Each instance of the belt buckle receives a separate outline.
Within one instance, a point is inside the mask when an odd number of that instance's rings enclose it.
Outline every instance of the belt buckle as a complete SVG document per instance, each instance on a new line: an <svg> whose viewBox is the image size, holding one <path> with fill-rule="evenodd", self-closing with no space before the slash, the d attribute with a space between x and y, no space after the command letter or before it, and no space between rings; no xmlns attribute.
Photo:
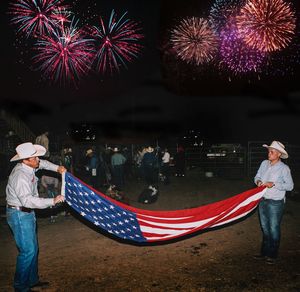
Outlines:
<svg viewBox="0 0 300 292"><path fill-rule="evenodd" d="M22 212L31 213L32 209L28 208L22 206L21 208L20 206L20 209Z"/></svg>
<svg viewBox="0 0 300 292"><path fill-rule="evenodd" d="M31 213L32 209L21 206L17 206L7 205L7 207L13 209L24 212L29 213Z"/></svg>

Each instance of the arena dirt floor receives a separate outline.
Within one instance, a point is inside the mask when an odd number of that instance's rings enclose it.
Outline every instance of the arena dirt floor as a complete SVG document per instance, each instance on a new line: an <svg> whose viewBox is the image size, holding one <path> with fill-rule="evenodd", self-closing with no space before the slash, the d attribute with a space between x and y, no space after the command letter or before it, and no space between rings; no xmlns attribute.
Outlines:
<svg viewBox="0 0 300 292"><path fill-rule="evenodd" d="M296 192L288 196L282 227L282 239L279 258L275 265L269 265L263 261L258 261L251 257L259 251L261 236L257 212L237 223L217 230L208 231L186 239L161 245L141 246L132 245L115 240L91 228L73 214L69 216L58 215L54 224L50 222L47 211L38 213L38 233L40 250L39 265L41 279L52 282L49 288L41 290L46 292L55 291L300 291L300 198ZM171 210L188 208L206 204L226 198L254 187L250 179L237 180L220 178L207 178L198 170L190 170L185 178L172 177L171 185L160 185L160 196L156 203L149 205L137 204L137 198L143 187L142 182L131 181L127 183L126 192L131 201L131 205L141 208L156 210ZM12 286L17 251L2 209L0 221L0 291L13 291ZM1 195L1 206L6 202L2 182Z"/></svg>

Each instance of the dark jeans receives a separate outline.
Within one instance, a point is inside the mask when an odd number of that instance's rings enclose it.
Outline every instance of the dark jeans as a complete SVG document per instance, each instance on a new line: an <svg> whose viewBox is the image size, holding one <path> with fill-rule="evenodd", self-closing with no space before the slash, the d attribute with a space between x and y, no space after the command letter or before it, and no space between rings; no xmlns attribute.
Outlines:
<svg viewBox="0 0 300 292"><path fill-rule="evenodd" d="M112 179L113 183L117 188L122 189L124 186L124 166L122 165L115 165L117 166L112 166Z"/></svg>
<svg viewBox="0 0 300 292"><path fill-rule="evenodd" d="M170 168L169 163L163 163L162 166L162 173L165 177L164 185L165 184L169 184L170 182Z"/></svg>
<svg viewBox="0 0 300 292"><path fill-rule="evenodd" d="M35 284L39 281L38 272L38 244L36 232L36 218L34 212L28 213L13 209L7 207L7 221L13 233L14 237L19 253L17 259L15 275L14 280L14 285L15 291L20 291L25 292L29 290L31 286Z"/></svg>
<svg viewBox="0 0 300 292"><path fill-rule="evenodd" d="M278 248L279 250L281 232L280 227L281 222L284 208L284 200L279 200L263 199L259 205L259 212L260 224L262 229L263 235L263 239L261 249L261 255L276 258L278 255Z"/></svg>
<svg viewBox="0 0 300 292"><path fill-rule="evenodd" d="M144 170L145 182L146 180L147 185L152 185L157 183L158 177L158 173L156 168L149 166L145 166L143 170Z"/></svg>

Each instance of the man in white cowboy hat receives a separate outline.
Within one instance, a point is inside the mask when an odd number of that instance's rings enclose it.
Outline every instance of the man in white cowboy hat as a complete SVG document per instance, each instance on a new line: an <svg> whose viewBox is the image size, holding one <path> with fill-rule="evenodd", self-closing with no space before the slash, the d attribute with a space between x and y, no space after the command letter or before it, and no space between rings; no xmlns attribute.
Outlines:
<svg viewBox="0 0 300 292"><path fill-rule="evenodd" d="M273 264L278 255L278 251L280 243L280 226L284 208L286 191L291 191L294 185L290 169L286 164L281 161L281 159L287 159L288 155L284 145L278 141L273 141L270 146L265 144L262 146L268 148L268 160L264 160L261 164L254 179L257 186L265 186L267 189L262 200L259 205L259 216L263 237L260 255L254 257L258 259L265 259L269 264Z"/></svg>
<svg viewBox="0 0 300 292"><path fill-rule="evenodd" d="M9 177L6 189L7 213L7 221L13 233L19 253L17 260L14 281L14 285L15 291L33 291L34 287L41 287L48 286L49 282L40 282L38 274L38 246L36 230L36 219L34 209L41 209L53 206L56 204L64 201L64 197L60 195L54 198L39 198L37 186L37 179L34 172L38 169L45 169L58 172L62 174L65 170L64 166L59 166L45 160L39 160L39 157L45 155L46 149L40 145L36 145L29 142L18 145L16 149L17 154L9 161L19 161L13 169Z"/></svg>

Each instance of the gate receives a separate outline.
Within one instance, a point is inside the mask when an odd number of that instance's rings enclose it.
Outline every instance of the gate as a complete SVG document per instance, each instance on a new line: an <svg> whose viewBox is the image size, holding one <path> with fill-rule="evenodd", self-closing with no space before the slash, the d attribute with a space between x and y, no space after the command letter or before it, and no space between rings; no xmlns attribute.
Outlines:
<svg viewBox="0 0 300 292"><path fill-rule="evenodd" d="M246 156L247 152L246 148L238 144L216 144L212 147L190 148L186 148L186 163L189 168L195 167L199 167L205 172L210 172L212 176L217 176L235 179L244 177L247 173L246 162L247 161Z"/></svg>
<svg viewBox="0 0 300 292"><path fill-rule="evenodd" d="M266 149L261 145L265 144L269 144L271 141L248 141L248 161L247 172L249 177L254 177L259 167L261 162L267 158L267 153ZM298 145L289 144L286 142L281 142L284 144L287 151L289 155L289 158L283 160L290 168L294 179L300 175L300 146Z"/></svg>

